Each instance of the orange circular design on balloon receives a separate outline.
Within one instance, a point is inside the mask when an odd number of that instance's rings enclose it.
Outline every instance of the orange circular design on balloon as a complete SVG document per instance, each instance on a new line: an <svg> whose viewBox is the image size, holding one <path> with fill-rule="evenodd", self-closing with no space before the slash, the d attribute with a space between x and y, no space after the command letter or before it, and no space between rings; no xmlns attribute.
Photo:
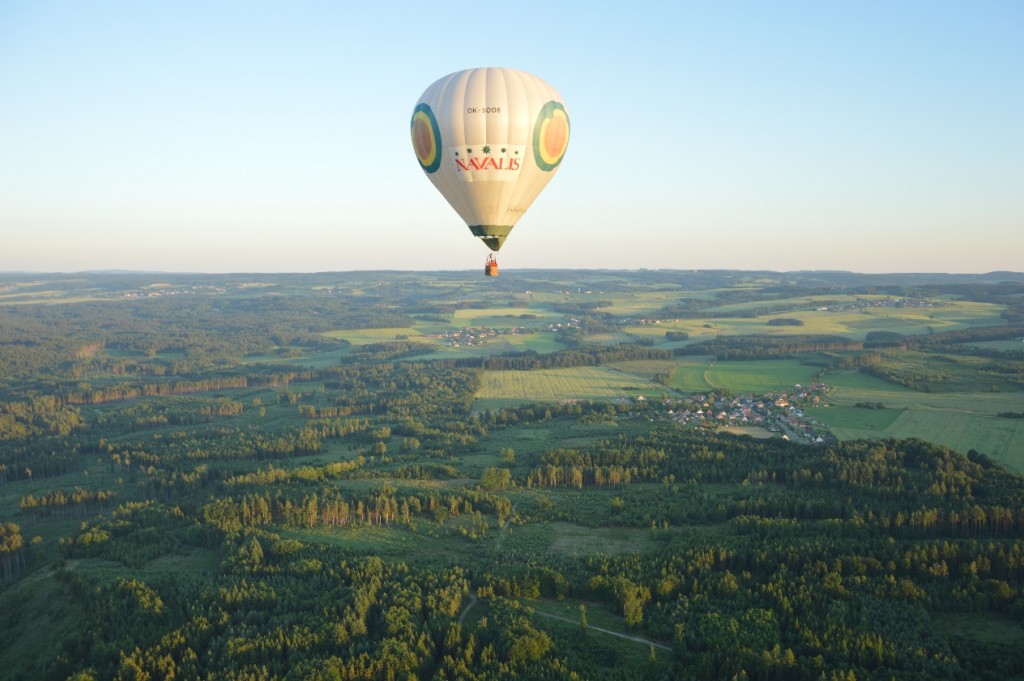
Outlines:
<svg viewBox="0 0 1024 681"><path fill-rule="evenodd" d="M434 152L434 141L433 136L429 122L423 117L417 116L414 123L413 137L415 150L418 157L424 164L429 165L432 160Z"/></svg>
<svg viewBox="0 0 1024 681"><path fill-rule="evenodd" d="M434 173L439 169L441 161L440 149L441 145L441 137L437 122L429 106L425 103L420 103L414 110L410 126L411 142L418 160L423 170L428 173Z"/></svg>
<svg viewBox="0 0 1024 681"><path fill-rule="evenodd" d="M562 112L558 111L546 122L543 140L545 156L551 159L557 159L563 154L567 144L568 134L568 128L567 121Z"/></svg>
<svg viewBox="0 0 1024 681"><path fill-rule="evenodd" d="M551 173L560 163L567 149L570 132L570 125L568 115L561 103L553 100L548 102L540 109L533 133L533 154L535 163L540 170Z"/></svg>

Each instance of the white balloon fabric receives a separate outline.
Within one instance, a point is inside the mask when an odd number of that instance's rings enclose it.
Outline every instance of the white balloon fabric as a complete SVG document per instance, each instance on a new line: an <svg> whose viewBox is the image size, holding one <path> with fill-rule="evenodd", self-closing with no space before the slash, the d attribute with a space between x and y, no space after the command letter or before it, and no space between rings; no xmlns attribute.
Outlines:
<svg viewBox="0 0 1024 681"><path fill-rule="evenodd" d="M570 132L569 116L562 98L549 84L534 75L511 68L487 67L460 71L441 78L426 89L414 109L411 121L412 144L418 160L426 175L471 229L493 251L499 250L511 230L556 172L565 154Z"/></svg>

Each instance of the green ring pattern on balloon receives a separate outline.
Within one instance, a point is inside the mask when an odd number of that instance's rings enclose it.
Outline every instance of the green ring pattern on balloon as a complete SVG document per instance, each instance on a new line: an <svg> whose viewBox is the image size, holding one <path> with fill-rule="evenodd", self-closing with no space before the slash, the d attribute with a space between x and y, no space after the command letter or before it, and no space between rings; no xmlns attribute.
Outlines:
<svg viewBox="0 0 1024 681"><path fill-rule="evenodd" d="M425 103L420 103L415 107L410 124L410 131L413 145L418 161L425 172L434 173L439 169L441 162L441 135L437 121L430 106ZM417 129L417 124L423 126L419 132ZM429 145L428 149L422 149L423 145ZM426 137L422 136L422 132L426 133Z"/></svg>

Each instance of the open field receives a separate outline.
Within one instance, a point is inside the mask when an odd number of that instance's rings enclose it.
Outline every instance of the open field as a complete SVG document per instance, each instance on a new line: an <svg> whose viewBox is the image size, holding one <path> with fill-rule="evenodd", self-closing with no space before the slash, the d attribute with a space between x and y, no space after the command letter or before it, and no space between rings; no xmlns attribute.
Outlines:
<svg viewBox="0 0 1024 681"><path fill-rule="evenodd" d="M342 329L327 331L322 334L328 337L344 340L354 345L361 345L398 340L408 340L426 342L434 340L423 336L420 330L412 327L401 327L399 328Z"/></svg>
<svg viewBox="0 0 1024 681"><path fill-rule="evenodd" d="M586 556L598 554L642 553L653 549L657 544L651 537L649 531L630 528L590 528L567 523L552 523L553 536L551 544L551 551L559 555L576 556Z"/></svg>
<svg viewBox="0 0 1024 681"><path fill-rule="evenodd" d="M533 334L527 334L503 336L502 339L509 345L511 350L521 352L531 350L540 354L544 354L553 352L564 349L564 345L555 340L554 334L550 333L537 333Z"/></svg>
<svg viewBox="0 0 1024 681"><path fill-rule="evenodd" d="M974 449L999 461L1011 470L1024 473L1024 420L1008 419L967 411L950 406L919 404L915 407L905 406L898 408L876 409L857 409L850 407L811 408L807 412L827 424L834 435L844 440L851 439L886 437L903 438L918 438L944 445L962 453ZM964 399L985 395L970 396L962 395Z"/></svg>
<svg viewBox="0 0 1024 681"><path fill-rule="evenodd" d="M991 349L1008 352L1024 352L1024 343L1019 339L1010 340L993 341L969 343L968 346L986 349Z"/></svg>
<svg viewBox="0 0 1024 681"><path fill-rule="evenodd" d="M308 368L324 368L337 364L342 356L346 355L351 351L347 347L340 350L331 350L323 352L307 351L295 356L281 356L274 354L256 354L248 355L241 361L245 364L258 364L262 363L280 365L290 365Z"/></svg>
<svg viewBox="0 0 1024 681"><path fill-rule="evenodd" d="M674 371L667 385L682 392L703 392L711 390L727 390L732 393L762 393L791 389L794 385L810 383L821 368L803 364L796 360L751 360L716 362L711 357L691 357L674 362Z"/></svg>
<svg viewBox="0 0 1024 681"><path fill-rule="evenodd" d="M776 437L777 433L773 433L765 428L758 426L727 426L720 429L721 431L740 435L746 435L756 439L764 439Z"/></svg>
<svg viewBox="0 0 1024 681"><path fill-rule="evenodd" d="M650 360L631 360L613 363L606 365L621 371L649 380L653 380L657 375L667 373L678 366L679 362L671 359L654 359Z"/></svg>
<svg viewBox="0 0 1024 681"><path fill-rule="evenodd" d="M762 360L715 362L707 357L694 357L677 360L651 360L620 362L605 366L539 370L527 372L517 371L488 372L476 398L480 400L528 400L557 401L569 399L597 399L637 394L657 396L664 392L663 386L651 382L656 375L672 373L667 387L683 392L705 392L711 390L727 390L734 393L760 393L789 389L796 385L810 382L821 369L792 360Z"/></svg>
<svg viewBox="0 0 1024 681"><path fill-rule="evenodd" d="M489 337L481 342L477 342L471 345L461 344L456 347L445 344L444 340L425 337L417 339L422 342L434 340L438 343L438 351L415 356L417 360L448 359L466 357L486 357L511 353L517 353L531 351L543 354L554 352L564 349L564 345L555 340L554 333L541 333L514 335L505 334Z"/></svg>
<svg viewBox="0 0 1024 681"><path fill-rule="evenodd" d="M933 307L869 307L836 310L800 309L757 317L722 317L710 316L628 328L629 333L640 336L663 339L665 331L673 330L687 332L692 340L703 340L721 335L753 334L786 335L794 333L843 335L855 339L863 339L867 333L874 331L887 331L910 335L955 330L972 327L1002 324L1002 306L986 303L956 301L939 304ZM797 327L769 326L768 321L774 318L799 319L804 325ZM764 302L722 306L715 311L740 311L765 306ZM805 303L804 299L772 301L772 304Z"/></svg>
<svg viewBox="0 0 1024 681"><path fill-rule="evenodd" d="M1004 411L1024 411L1024 392L988 392L966 393L962 392L932 393L916 391L887 382L879 378L855 371L838 371L825 374L824 382L833 388L828 401L838 405L850 405L861 401L882 402L889 408L912 408L935 409L953 412L971 413L992 416Z"/></svg>
<svg viewBox="0 0 1024 681"><path fill-rule="evenodd" d="M475 308L459 309L452 316L452 325L460 327L477 327L508 328L524 326L542 326L549 322L561 319L562 315L554 312L534 307L513 307L497 308Z"/></svg>
<svg viewBox="0 0 1024 681"><path fill-rule="evenodd" d="M703 291L696 294L677 291L655 291L617 292L589 291L584 289L561 293L542 292L532 291L527 298L531 305L548 305L561 303L588 304L600 303L607 304L599 308L605 312L618 315L639 316L646 315L678 301L681 296L713 299L713 293Z"/></svg>
<svg viewBox="0 0 1024 681"><path fill-rule="evenodd" d="M653 396L662 394L663 388L636 376L606 367L575 367L527 371L489 371L484 373L481 386L475 397L479 400L561 401L577 399L612 399L625 395L634 396L638 395Z"/></svg>
<svg viewBox="0 0 1024 681"><path fill-rule="evenodd" d="M444 566L456 564L468 564L477 560L490 544L497 530L493 527L489 534L479 542L473 542L458 535L454 528L462 519L456 518L443 525L424 520L416 522L413 529L399 528L389 531L383 531L379 528L360 526L344 528L289 529L281 532L281 537L297 539L305 543L322 544L341 547L357 555L379 556L388 560L414 562L421 565Z"/></svg>
<svg viewBox="0 0 1024 681"><path fill-rule="evenodd" d="M726 389L734 393L752 393L759 394L774 391L790 389L797 384L808 384L821 371L820 367L802 364L796 360L751 360L743 361L716 362L710 365L706 371L707 381L713 388Z"/></svg>
<svg viewBox="0 0 1024 681"><path fill-rule="evenodd" d="M587 527L565 522L544 522L510 527L501 547L502 551L525 552L541 554L554 554L562 556L585 557L600 554L614 555L645 552L657 547L658 543L652 539L650 531L631 528Z"/></svg>
<svg viewBox="0 0 1024 681"><path fill-rule="evenodd" d="M581 618L580 605L586 607L586 618L588 626L587 636L592 631L599 635L603 634L615 636L640 645L649 646L652 641L631 634L622 616L605 605L597 602L588 602L575 599L566 599L561 601L546 599L530 600L522 599L520 603L533 609L535 613L544 616L554 617L578 626ZM668 649L667 645L655 642L655 646L660 649Z"/></svg>
<svg viewBox="0 0 1024 681"><path fill-rule="evenodd" d="M948 636L961 637L977 641L994 642L1020 649L1024 644L1024 629L1019 622L1009 618L991 615L981 616L975 613L942 613L932 616L932 621L938 631Z"/></svg>
<svg viewBox="0 0 1024 681"><path fill-rule="evenodd" d="M928 393L914 391L859 372L829 373L823 380L833 388L828 397L831 406L810 409L809 413L829 425L832 432L841 439L888 437L915 437L942 444L963 453L973 449L991 456L1016 472L1024 472L1024 420L999 418L996 414L1006 411L1024 411L1024 393ZM883 409L867 409L853 407L859 402L885 405Z"/></svg>
<svg viewBox="0 0 1024 681"><path fill-rule="evenodd" d="M671 388L683 392L704 392L713 388L708 381L707 372L714 360L710 357L696 357L686 358L676 362L675 370L667 384Z"/></svg>
<svg viewBox="0 0 1024 681"><path fill-rule="evenodd" d="M555 419L547 421L532 423L514 428L491 430L490 441L494 450L512 448L516 454L517 464L529 464L532 456L555 447L582 447L592 443L601 438L612 436L621 431L619 425L613 422L583 423L574 419Z"/></svg>

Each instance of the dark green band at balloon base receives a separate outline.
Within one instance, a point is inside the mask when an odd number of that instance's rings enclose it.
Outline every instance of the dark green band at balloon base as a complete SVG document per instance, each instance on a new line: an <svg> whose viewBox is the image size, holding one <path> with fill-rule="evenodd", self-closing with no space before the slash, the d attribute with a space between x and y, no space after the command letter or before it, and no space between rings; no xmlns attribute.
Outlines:
<svg viewBox="0 0 1024 681"><path fill-rule="evenodd" d="M469 225L470 232L479 238L493 251L498 251L513 228L513 225Z"/></svg>

